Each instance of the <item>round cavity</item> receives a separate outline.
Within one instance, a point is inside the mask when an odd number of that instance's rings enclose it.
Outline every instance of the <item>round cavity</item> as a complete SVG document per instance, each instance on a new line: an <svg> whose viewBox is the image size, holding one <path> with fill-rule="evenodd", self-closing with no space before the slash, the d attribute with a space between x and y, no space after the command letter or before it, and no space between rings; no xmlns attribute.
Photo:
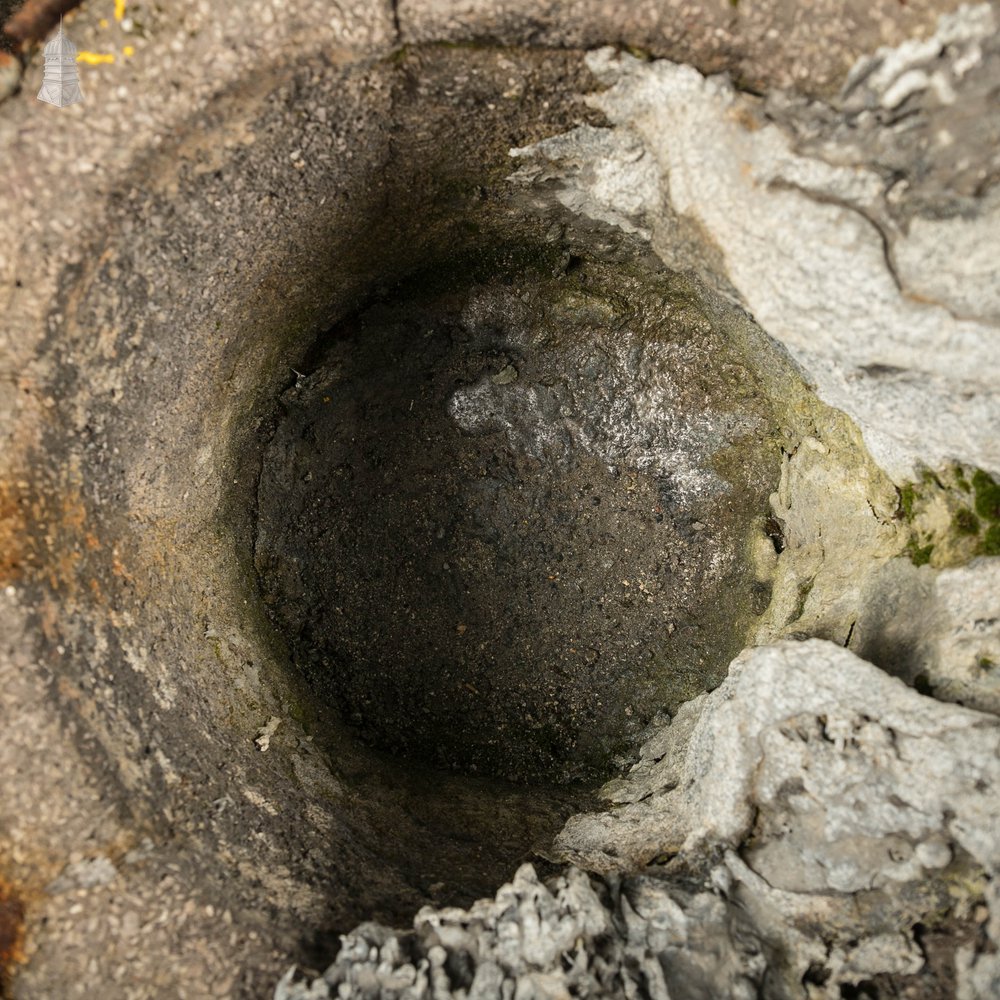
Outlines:
<svg viewBox="0 0 1000 1000"><path fill-rule="evenodd" d="M232 958L273 983L288 955L319 965L340 934L364 919L405 926L422 904L465 905L496 890L521 861L546 853L567 816L589 807L589 791L620 769L647 719L716 685L769 597L747 558L747 540L764 522L781 463L775 428L790 419L785 390L798 377L746 315L694 280L664 269L639 238L567 211L555 182L511 185L509 150L599 119L574 98L593 83L576 52L418 47L382 63L342 66L307 52L275 89L266 79L232 144L232 95L224 95L140 166L109 210L108 235L62 276L51 324L48 395L59 400L46 452L61 457L37 483L39 585L59 594L42 651L59 663L60 689L97 735L85 752L101 763L102 793L135 819L136 841L155 830L162 864L217 911L230 910L243 950ZM252 942L265 913L270 951ZM507 98L515 75L524 97Z"/></svg>
<svg viewBox="0 0 1000 1000"><path fill-rule="evenodd" d="M255 560L268 608L313 689L372 745L447 768L523 781L564 782L606 776L651 717L718 683L766 597L747 570L745 543L751 525L762 517L774 470L761 449L773 423L758 379L700 307L685 281L639 261L611 263L569 256L527 264L522 259L478 280L467 264L415 276L328 331L285 392L266 446L259 492Z"/></svg>

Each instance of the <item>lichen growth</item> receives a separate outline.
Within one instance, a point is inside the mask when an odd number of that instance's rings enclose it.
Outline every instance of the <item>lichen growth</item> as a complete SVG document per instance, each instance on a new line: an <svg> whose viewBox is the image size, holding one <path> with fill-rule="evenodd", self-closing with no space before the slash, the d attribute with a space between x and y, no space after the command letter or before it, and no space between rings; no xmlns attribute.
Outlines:
<svg viewBox="0 0 1000 1000"><path fill-rule="evenodd" d="M962 565L980 555L1000 555L1000 486L988 473L978 469L967 469L956 465L936 470L923 469L915 480L898 488L898 517L905 525L910 535L906 550L914 564L942 568Z"/></svg>

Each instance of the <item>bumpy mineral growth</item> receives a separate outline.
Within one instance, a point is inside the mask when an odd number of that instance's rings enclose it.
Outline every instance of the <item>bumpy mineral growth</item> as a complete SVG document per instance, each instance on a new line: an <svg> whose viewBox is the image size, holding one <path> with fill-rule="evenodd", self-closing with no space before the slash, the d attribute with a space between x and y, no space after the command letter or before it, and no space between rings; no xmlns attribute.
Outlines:
<svg viewBox="0 0 1000 1000"><path fill-rule="evenodd" d="M545 887L527 865L497 895L466 910L424 908L406 934L367 924L345 937L339 957L320 980L294 983L291 971L278 988L276 1000L303 1000L335 996L466 997L649 996L663 998L841 996L840 986L882 976L923 976L924 986L945 973L927 942L946 930L955 941L959 997L991 997L1000 989L1000 960L983 945L1000 940L996 876L1000 869L1000 719L925 697L829 641L785 642L741 654L722 687L687 704L672 723L651 735L629 776L605 788L612 811L572 818L556 841L560 855L597 875L573 867Z"/></svg>

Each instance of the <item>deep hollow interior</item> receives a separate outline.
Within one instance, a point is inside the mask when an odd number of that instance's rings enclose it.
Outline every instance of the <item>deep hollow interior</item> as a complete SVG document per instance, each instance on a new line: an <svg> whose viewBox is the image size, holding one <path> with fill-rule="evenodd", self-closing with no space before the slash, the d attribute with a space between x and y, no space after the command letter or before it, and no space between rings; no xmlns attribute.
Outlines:
<svg viewBox="0 0 1000 1000"><path fill-rule="evenodd" d="M773 423L759 379L704 313L687 283L639 261L606 263L550 252L538 264L415 276L326 332L283 396L265 448L254 556L269 610L312 688L369 744L449 769L527 782L566 783L607 777L652 716L718 684L766 596L747 570L746 536L764 511L772 473L759 446Z"/></svg>
<svg viewBox="0 0 1000 1000"><path fill-rule="evenodd" d="M494 891L520 861L546 850L564 820L625 763L648 719L717 684L769 595L752 570L747 538L762 525L779 470L778 429L787 414L788 363L748 317L688 276L666 269L640 240L567 211L544 181L526 198L509 182L511 149L598 119L572 96L594 85L575 53L426 47L374 65L343 68L314 52L260 89L247 119L255 141L226 146L221 168L176 170L171 149L156 152L113 206L118 228L63 278L52 340L52 392L65 401L47 451L67 458L38 491L53 512L77 496L86 518L52 520L66 550L80 552L65 586L77 602L51 631L100 707L95 725L109 774L147 830L174 832L179 867L214 902L270 919L267 932L287 954L303 955L302 927L319 930L316 964L337 948L335 935L368 918L405 926L422 903L465 905ZM199 153L204 134L226 136L241 95L220 97L178 142ZM289 124L289 105L326 113ZM286 153L304 148L301 171ZM266 752L257 741L274 719Z"/></svg>

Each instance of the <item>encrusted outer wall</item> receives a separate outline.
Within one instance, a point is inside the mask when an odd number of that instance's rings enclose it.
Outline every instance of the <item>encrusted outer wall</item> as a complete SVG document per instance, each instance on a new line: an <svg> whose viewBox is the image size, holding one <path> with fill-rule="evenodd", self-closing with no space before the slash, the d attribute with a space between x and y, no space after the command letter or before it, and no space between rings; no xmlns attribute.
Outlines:
<svg viewBox="0 0 1000 1000"><path fill-rule="evenodd" d="M285 754L260 755L252 740L273 712L293 720L298 695L267 667L278 659L249 600L249 567L238 560L215 515L252 490L243 449L258 401L273 394L312 332L363 291L373 272L363 248L387 250L366 224L378 215L397 151L390 128L397 83L419 96L421 71L408 78L391 57L402 43L448 41L572 47L617 42L712 71L727 69L756 90L794 84L805 94L831 94L857 56L933 28L928 4L829 4L830 18L796 3L697 6L678 3L538 5L490 3L179 3L131 4L133 28L99 26L111 6L88 2L66 25L80 49L114 51L115 62L86 68L86 104L59 110L35 103L42 66L29 63L21 92L0 104L0 144L4 182L0 216L0 584L0 697L6 733L1 750L0 864L26 912L26 964L15 980L16 996L260 996L301 943L301 926L346 919L316 883L362 884L372 907L408 906L408 890L373 852L364 814L346 809L344 787L324 769L292 720L276 743ZM524 146L599 116L566 108L565 100L587 85L580 54L566 51L535 78L522 66L508 70L538 102L498 119L531 123L505 138ZM331 257L342 263L334 288L316 283ZM413 133L437 154L440 135Z"/></svg>

